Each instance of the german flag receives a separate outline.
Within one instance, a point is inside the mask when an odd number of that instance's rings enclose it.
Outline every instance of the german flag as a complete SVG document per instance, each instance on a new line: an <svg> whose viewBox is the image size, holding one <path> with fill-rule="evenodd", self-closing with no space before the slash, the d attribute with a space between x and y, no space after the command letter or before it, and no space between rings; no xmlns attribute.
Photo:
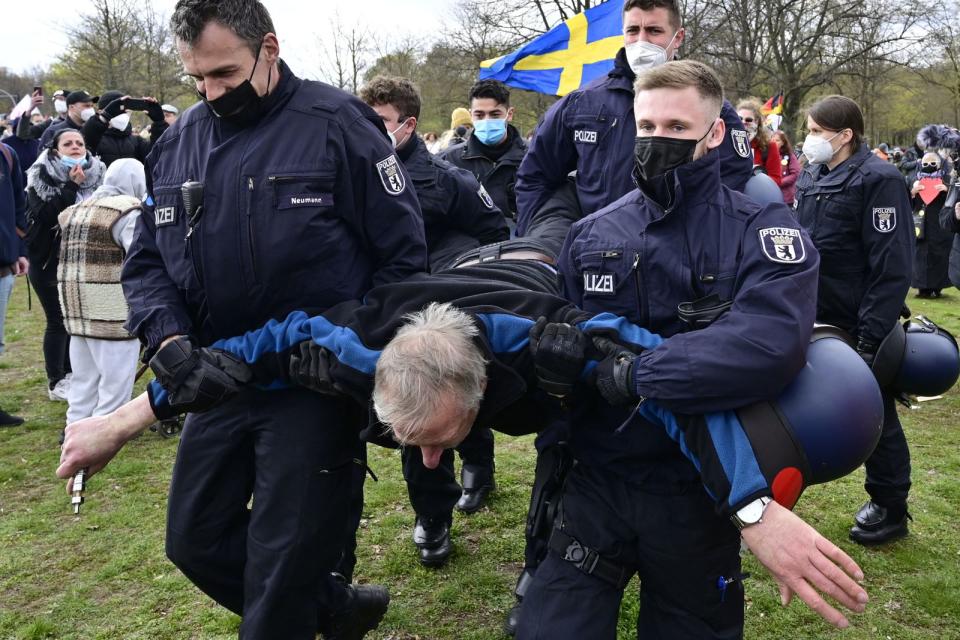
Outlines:
<svg viewBox="0 0 960 640"><path fill-rule="evenodd" d="M783 92L782 90L772 97L765 103L761 109L762 114L765 116L773 114L774 115L782 115L783 111Z"/></svg>

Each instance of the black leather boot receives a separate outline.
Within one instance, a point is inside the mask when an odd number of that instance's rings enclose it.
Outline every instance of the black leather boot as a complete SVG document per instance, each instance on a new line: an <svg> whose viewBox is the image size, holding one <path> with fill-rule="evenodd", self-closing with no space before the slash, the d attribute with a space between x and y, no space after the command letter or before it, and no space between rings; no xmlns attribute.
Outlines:
<svg viewBox="0 0 960 640"><path fill-rule="evenodd" d="M450 534L450 524L447 520L422 517L418 516L416 520L413 536L413 541L419 550L420 564L429 567L438 567L443 565L451 555L452 549Z"/></svg>
<svg viewBox="0 0 960 640"><path fill-rule="evenodd" d="M885 507L870 500L863 505L855 516L855 526L851 528L849 535L850 539L857 543L864 545L877 545L882 544L905 537L908 533L907 520L912 518L907 511L905 505L894 507Z"/></svg>
<svg viewBox="0 0 960 640"><path fill-rule="evenodd" d="M519 578L514 592L516 599L515 603L508 612L504 624L504 632L511 637L515 636L518 628L522 607L523 599L532 580L532 575L526 568L521 574Z"/></svg>
<svg viewBox="0 0 960 640"><path fill-rule="evenodd" d="M322 635L325 640L361 640L370 631L376 629L387 611L390 599L389 592L385 587L378 585L360 585L346 584L348 598L346 606L333 615L329 625Z"/></svg>
<svg viewBox="0 0 960 640"><path fill-rule="evenodd" d="M488 496L495 488L494 471L492 467L464 464L461 471L461 481L463 488L462 494L456 505L457 510L467 514L474 513L483 507Z"/></svg>

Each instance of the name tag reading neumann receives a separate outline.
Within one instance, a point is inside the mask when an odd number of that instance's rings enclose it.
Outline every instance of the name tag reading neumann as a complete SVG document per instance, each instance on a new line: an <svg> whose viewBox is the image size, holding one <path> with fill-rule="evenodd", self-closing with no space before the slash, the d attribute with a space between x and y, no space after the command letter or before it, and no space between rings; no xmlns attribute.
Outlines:
<svg viewBox="0 0 960 640"><path fill-rule="evenodd" d="M295 208L323 207L332 206L334 203L334 198L332 193L310 193L312 194L292 195L286 195L282 197L278 207L280 210Z"/></svg>

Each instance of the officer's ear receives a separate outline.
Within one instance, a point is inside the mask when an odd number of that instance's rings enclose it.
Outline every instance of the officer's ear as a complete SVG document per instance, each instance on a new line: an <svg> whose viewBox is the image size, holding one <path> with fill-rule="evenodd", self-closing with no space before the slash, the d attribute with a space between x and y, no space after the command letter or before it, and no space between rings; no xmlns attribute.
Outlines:
<svg viewBox="0 0 960 640"><path fill-rule="evenodd" d="M725 121L721 117L717 117L714 122L711 130L706 139L706 146L709 151L720 146L724 140L726 131Z"/></svg>
<svg viewBox="0 0 960 640"><path fill-rule="evenodd" d="M262 40L261 51L261 56L265 62L269 65L275 64L278 60L280 56L280 51L278 39L276 35L272 33L267 33Z"/></svg>

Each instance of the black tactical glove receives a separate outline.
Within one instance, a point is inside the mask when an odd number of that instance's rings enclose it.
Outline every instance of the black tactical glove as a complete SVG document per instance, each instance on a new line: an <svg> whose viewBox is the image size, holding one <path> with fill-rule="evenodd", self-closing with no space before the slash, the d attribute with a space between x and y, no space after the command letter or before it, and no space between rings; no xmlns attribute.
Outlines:
<svg viewBox="0 0 960 640"><path fill-rule="evenodd" d="M591 381L597 390L608 403L614 406L626 405L638 399L633 389L632 376L633 365L637 355L605 337L594 337L593 342L595 347L606 355L598 364L591 377Z"/></svg>
<svg viewBox="0 0 960 640"><path fill-rule="evenodd" d="M856 351L871 369L872 369L876 353L878 349L878 345L872 343L862 339L859 339L856 347Z"/></svg>
<svg viewBox="0 0 960 640"><path fill-rule="evenodd" d="M150 366L160 384L167 392L170 407L180 413L191 412L201 412L217 406L237 394L241 387L252 380L252 373L248 366L233 355L217 349L195 348L187 337L178 337L160 348L150 361Z"/></svg>
<svg viewBox="0 0 960 640"><path fill-rule="evenodd" d="M299 343L298 348L290 355L289 368L290 382L322 394L333 395L339 394L340 390L334 383L330 375L329 351L311 340L306 340Z"/></svg>
<svg viewBox="0 0 960 640"><path fill-rule="evenodd" d="M539 386L550 395L565 396L571 392L585 365L585 336L577 327L564 323L549 323L545 317L540 317L530 331L530 349L534 362Z"/></svg>
<svg viewBox="0 0 960 640"><path fill-rule="evenodd" d="M156 122L162 122L164 119L164 113L160 104L154 101L147 101L148 104L146 112L151 121Z"/></svg>
<svg viewBox="0 0 960 640"><path fill-rule="evenodd" d="M124 112L124 98L117 98L109 103L102 109L101 113L105 119L109 120L119 115Z"/></svg>

